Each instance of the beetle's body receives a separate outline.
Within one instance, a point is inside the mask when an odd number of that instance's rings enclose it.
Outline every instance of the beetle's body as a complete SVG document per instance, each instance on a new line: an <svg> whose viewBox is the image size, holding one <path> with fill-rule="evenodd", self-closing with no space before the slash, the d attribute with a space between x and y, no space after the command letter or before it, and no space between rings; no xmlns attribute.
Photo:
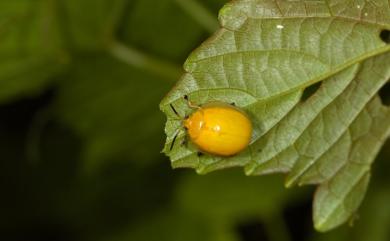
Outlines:
<svg viewBox="0 0 390 241"><path fill-rule="evenodd" d="M247 147L251 139L252 131L252 123L246 114L241 110L234 106L223 103L216 102L204 105L200 107L186 119L184 121L184 125L187 130L190 140L203 152L215 155L224 156L231 156L237 154Z"/></svg>

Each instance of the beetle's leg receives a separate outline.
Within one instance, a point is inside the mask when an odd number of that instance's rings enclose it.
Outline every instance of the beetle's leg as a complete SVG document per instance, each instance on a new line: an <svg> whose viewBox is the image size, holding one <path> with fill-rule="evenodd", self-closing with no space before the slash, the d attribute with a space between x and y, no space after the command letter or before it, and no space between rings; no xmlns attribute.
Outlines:
<svg viewBox="0 0 390 241"><path fill-rule="evenodd" d="M174 137L171 143L169 151L170 149L170 152L173 148L178 135L179 135L180 129L177 129L174 134Z"/></svg>
<svg viewBox="0 0 390 241"><path fill-rule="evenodd" d="M176 135L174 137L172 142L171 143L169 151L170 150L171 151L173 149L174 145L175 142L178 134L177 132Z"/></svg>
<svg viewBox="0 0 390 241"><path fill-rule="evenodd" d="M169 105L171 109L178 118L178 120L182 120L183 119L174 107L172 103L170 104Z"/></svg>
<svg viewBox="0 0 390 241"><path fill-rule="evenodd" d="M198 157L200 157L204 155L203 153L198 151L197 154Z"/></svg>

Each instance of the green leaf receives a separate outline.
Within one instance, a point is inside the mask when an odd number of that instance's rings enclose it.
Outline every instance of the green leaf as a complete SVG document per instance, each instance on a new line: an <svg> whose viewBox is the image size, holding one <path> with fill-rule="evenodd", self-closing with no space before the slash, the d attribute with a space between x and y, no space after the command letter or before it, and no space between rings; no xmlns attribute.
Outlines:
<svg viewBox="0 0 390 241"><path fill-rule="evenodd" d="M241 0L227 4L221 11L219 16L222 27L214 36L203 44L190 55L184 66L186 72L171 92L161 101L160 108L168 117L165 130L167 135L164 151L171 159L173 167L194 167L199 174L234 166L243 166L247 175L257 175L279 172L289 173L286 182L286 186L312 184L319 184L314 201L314 226L322 232L344 223L355 213L363 198L368 183L371 164L390 131L389 108L382 105L375 93L390 79L390 46L380 39L380 31L390 28L390 7L385 0L366 3L335 1L275 1ZM192 102L201 104L217 100L229 103L234 102L248 113L254 125L254 132L250 146L240 154L227 158L209 155L198 156L195 145L180 145L186 134L181 122L170 107L171 104L182 117L192 113L182 96L188 95ZM308 87L321 81L321 87L306 100L301 99L303 91ZM179 131L175 145L169 150L178 129Z"/></svg>
<svg viewBox="0 0 390 241"><path fill-rule="evenodd" d="M43 87L50 83L51 77L59 73L63 68L68 58L62 49L62 43L60 39L60 34L58 30L58 22L55 13L55 5L54 1L48 0L39 0L34 2L27 0L21 0L19 1L2 1L0 4L1 13L0 11L0 102L10 101L21 96L36 94L41 92Z"/></svg>

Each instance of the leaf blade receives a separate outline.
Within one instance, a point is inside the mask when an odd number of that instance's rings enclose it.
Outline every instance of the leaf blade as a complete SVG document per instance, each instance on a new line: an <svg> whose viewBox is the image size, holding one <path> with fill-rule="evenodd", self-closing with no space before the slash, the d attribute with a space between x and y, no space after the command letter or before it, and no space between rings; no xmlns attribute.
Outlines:
<svg viewBox="0 0 390 241"><path fill-rule="evenodd" d="M390 28L390 20L386 14L390 12L390 8L385 1L377 1L378 9L368 5L355 5L355 9L341 1L272 1L242 0L229 3L220 11L221 29L191 54L184 65L185 73L182 78L166 97L160 102L160 109L168 115L166 128L167 140L164 151L171 159L172 167L192 167L199 173L204 173L234 166L244 167L247 175L256 175L278 172L290 172L285 186L296 184L319 184L322 191L327 182L340 175L339 171L345 169L348 174L353 168L349 163L349 154L354 154L354 143L346 133L356 122L363 123L369 120L360 116L369 102L390 77L390 46L380 39L379 34L382 30ZM171 104L183 117L192 113L182 96L190 96L191 101L200 105L212 101L234 102L248 113L254 124L254 134L248 149L235 156L226 158L208 155L198 156L196 147L190 143L188 147L176 144L172 150L166 149L179 129L179 142L185 139L185 131L170 109ZM350 181L355 186L344 186L337 180L335 186L341 189L342 195L330 201L335 207L326 215L315 216L315 226L320 230L327 230L335 227L346 221L358 207L363 197L368 181L369 165L365 165L365 169L357 169L355 179ZM305 102L299 100L304 88L321 81L322 85L318 91ZM339 217L333 215L335 209L348 200L353 200L348 211L343 212ZM358 161L369 160L370 165L377 152L372 152L368 157L354 156ZM372 141L369 145L375 144L376 151L385 140L381 137L379 142ZM324 207L319 198L315 198L315 207ZM384 118L379 118L382 126L385 122ZM383 107L380 103L374 101L379 108ZM317 172L318 168L323 169L323 173ZM337 163L331 159L342 160Z"/></svg>

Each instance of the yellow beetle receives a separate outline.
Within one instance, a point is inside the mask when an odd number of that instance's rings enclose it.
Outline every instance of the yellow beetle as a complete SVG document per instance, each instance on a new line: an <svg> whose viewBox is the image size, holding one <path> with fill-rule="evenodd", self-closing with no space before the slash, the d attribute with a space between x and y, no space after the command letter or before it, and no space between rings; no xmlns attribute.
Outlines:
<svg viewBox="0 0 390 241"><path fill-rule="evenodd" d="M184 119L183 124L192 143L193 143L198 147L201 152L222 156L232 156L242 151L249 145L252 134L252 124L246 113L242 110L235 106L221 102L213 102L200 106L194 106L188 100L187 96L185 96L188 102L190 107L196 108L196 111L194 112L188 117Z"/></svg>

